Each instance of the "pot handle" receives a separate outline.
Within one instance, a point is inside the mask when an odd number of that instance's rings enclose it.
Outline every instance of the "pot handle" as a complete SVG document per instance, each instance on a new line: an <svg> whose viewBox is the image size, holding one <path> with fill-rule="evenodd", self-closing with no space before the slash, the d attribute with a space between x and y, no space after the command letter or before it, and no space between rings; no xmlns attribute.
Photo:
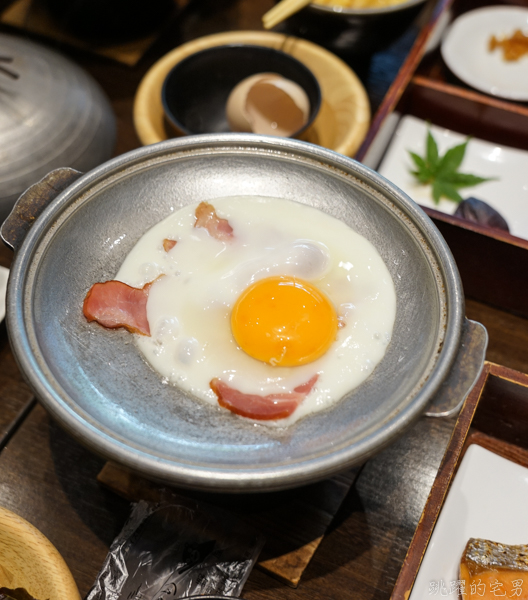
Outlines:
<svg viewBox="0 0 528 600"><path fill-rule="evenodd" d="M476 382L483 368L488 341L487 329L481 324L466 318L464 322L459 350L450 373L424 414L430 417L449 417L458 413L462 406L465 399Z"/></svg>
<svg viewBox="0 0 528 600"><path fill-rule="evenodd" d="M82 173L70 168L60 168L50 172L38 182L27 189L17 200L11 212L0 228L0 236L6 245L10 247L16 252L22 244L29 230L35 221L49 204L64 190L80 177Z"/></svg>

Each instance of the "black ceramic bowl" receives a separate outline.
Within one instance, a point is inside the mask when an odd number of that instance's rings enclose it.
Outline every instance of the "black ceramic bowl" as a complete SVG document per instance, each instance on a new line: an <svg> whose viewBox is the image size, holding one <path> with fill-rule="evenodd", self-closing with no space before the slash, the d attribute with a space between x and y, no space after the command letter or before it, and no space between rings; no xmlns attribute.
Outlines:
<svg viewBox="0 0 528 600"><path fill-rule="evenodd" d="M317 80L311 71L302 63L287 53L263 46L239 44L213 47L193 54L175 65L166 78L162 88L162 103L168 124L179 134L221 133L230 131L225 109L229 94L239 82L252 75L264 72L273 72L293 81L302 87L306 93L310 102L310 111L308 120L303 128L294 133L292 137L299 135L312 123L316 116L321 104L321 91Z"/></svg>

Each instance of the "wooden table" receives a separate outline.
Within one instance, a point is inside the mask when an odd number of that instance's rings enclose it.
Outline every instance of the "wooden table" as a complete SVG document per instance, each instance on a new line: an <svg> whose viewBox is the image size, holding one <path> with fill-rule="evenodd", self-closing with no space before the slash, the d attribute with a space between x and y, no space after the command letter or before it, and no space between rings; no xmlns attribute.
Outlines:
<svg viewBox="0 0 528 600"><path fill-rule="evenodd" d="M90 589L107 553L109 545L129 515L129 503L101 487L95 480L105 461L82 447L51 420L24 382L12 357L4 323L0 327L0 504L18 513L39 528L55 545L71 569L82 596ZM422 419L397 442L365 465L297 588L290 588L258 570L253 571L244 589L244 596L249 600L261 598L360 599L384 600L389 598L454 425L454 419ZM115 153L119 154L140 146L132 122L133 99L137 85L151 64L172 47L193 37L226 29L260 29L260 15L273 4L272 0L214 0L199 3L197 12L187 14L187 21L174 36L165 35L134 69L96 56L67 48L60 49L85 67L100 83L110 98L117 118L118 136ZM488 328L490 340L486 359L528 373L528 321L469 299L466 315L481 322ZM0 250L0 264L10 266L11 252L2 246ZM377 92L371 90L371 100L375 105Z"/></svg>

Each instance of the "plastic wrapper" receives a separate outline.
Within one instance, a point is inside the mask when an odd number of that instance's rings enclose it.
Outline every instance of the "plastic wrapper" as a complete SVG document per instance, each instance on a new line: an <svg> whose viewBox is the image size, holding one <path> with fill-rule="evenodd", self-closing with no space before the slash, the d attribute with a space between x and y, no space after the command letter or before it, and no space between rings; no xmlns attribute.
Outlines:
<svg viewBox="0 0 528 600"><path fill-rule="evenodd" d="M242 521L219 509L179 498L171 498L155 503L140 502L134 505L130 518L112 544L107 557L93 587L87 595L86 600L164 600L194 596L212 595L239 596L263 545L263 538Z"/></svg>

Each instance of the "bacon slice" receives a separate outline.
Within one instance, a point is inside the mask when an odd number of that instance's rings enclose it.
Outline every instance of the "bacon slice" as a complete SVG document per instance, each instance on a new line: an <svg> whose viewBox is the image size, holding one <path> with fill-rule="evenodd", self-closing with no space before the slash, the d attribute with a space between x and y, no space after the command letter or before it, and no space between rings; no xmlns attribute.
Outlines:
<svg viewBox="0 0 528 600"><path fill-rule="evenodd" d="M111 280L106 282L94 284L85 297L83 308L83 314L89 322L94 321L107 328L116 328L123 327L131 332L150 336L150 330L147 318L146 306L149 292L152 281L141 288L135 288L116 280Z"/></svg>
<svg viewBox="0 0 528 600"><path fill-rule="evenodd" d="M165 251L165 252L169 252L177 243L177 242L178 241L166 238L163 241L163 247Z"/></svg>
<svg viewBox="0 0 528 600"><path fill-rule="evenodd" d="M291 415L313 388L318 378L316 373L312 378L305 383L297 387L291 392L272 394L265 396L243 393L231 387L217 378L211 379L210 386L217 396L220 405L236 414L257 420L276 420L285 418Z"/></svg>
<svg viewBox="0 0 528 600"><path fill-rule="evenodd" d="M201 202L196 209L195 213L196 219L194 227L201 227L206 229L211 236L221 241L227 241L233 238L233 229L230 225L227 219L220 218L217 216L215 208L210 204L206 202Z"/></svg>

